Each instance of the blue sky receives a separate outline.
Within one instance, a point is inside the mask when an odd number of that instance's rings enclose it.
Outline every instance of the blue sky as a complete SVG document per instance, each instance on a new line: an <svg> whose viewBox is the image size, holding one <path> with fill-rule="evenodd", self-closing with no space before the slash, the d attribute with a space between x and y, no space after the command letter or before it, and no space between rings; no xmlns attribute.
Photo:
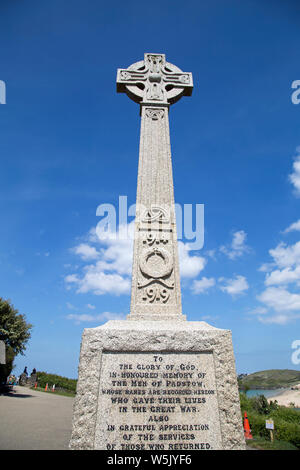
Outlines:
<svg viewBox="0 0 300 470"><path fill-rule="evenodd" d="M299 78L300 4L295 1L222 0L202 1L103 2L94 0L54 0L50 2L2 0L0 6L1 80L6 83L6 105L0 105L1 211L0 244L0 296L11 299L14 305L35 326L25 356L17 357L15 372L20 374L25 366L76 378L82 329L97 326L109 319L127 315L130 302L130 251L127 244L96 244L90 233L100 219L95 215L98 205L104 203L118 204L119 195L127 195L129 205L135 203L139 136L139 107L125 95L116 94L116 70L143 59L144 52L163 52L168 61L193 74L194 90L191 98L184 98L170 109L170 126L176 203L205 204L205 242L202 251L188 251L188 245L181 245L182 295L183 310L189 320L204 320L217 327L232 330L238 373L273 368L300 368L291 362L292 342L300 338L300 225L300 115L300 106L291 102L291 83Z"/></svg>

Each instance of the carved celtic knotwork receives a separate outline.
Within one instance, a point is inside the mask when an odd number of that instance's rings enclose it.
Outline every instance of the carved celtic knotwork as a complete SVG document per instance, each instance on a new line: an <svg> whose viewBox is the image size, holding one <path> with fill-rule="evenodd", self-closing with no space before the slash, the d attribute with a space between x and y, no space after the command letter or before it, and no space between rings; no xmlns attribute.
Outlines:
<svg viewBox="0 0 300 470"><path fill-rule="evenodd" d="M150 209L146 209L142 216L141 221L144 222L152 222L160 220L160 221L165 222L169 222L170 218L170 216L169 211L165 208L160 206L152 205Z"/></svg>
<svg viewBox="0 0 300 470"><path fill-rule="evenodd" d="M155 121L163 118L164 116L164 109L147 108L146 111L146 116Z"/></svg>
<svg viewBox="0 0 300 470"><path fill-rule="evenodd" d="M145 61L147 64L151 73L158 73L160 72L160 68L163 64L164 65L165 60L165 56L161 54L146 54Z"/></svg>

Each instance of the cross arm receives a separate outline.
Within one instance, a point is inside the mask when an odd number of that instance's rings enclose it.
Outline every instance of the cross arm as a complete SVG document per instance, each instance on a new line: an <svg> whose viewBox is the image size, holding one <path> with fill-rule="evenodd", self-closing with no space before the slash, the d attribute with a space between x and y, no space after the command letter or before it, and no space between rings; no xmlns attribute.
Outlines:
<svg viewBox="0 0 300 470"><path fill-rule="evenodd" d="M165 83L165 87L167 91L169 91L173 88L179 88L184 89L183 95L187 96L191 96L193 89L193 82L192 73L187 72L173 73L175 72L169 73L165 71L164 70L163 80Z"/></svg>
<svg viewBox="0 0 300 470"><path fill-rule="evenodd" d="M117 72L117 79L116 83L117 87L117 92L126 92L126 86L137 86L142 83L146 82L147 78L145 72L141 72L134 70L122 69L118 69Z"/></svg>

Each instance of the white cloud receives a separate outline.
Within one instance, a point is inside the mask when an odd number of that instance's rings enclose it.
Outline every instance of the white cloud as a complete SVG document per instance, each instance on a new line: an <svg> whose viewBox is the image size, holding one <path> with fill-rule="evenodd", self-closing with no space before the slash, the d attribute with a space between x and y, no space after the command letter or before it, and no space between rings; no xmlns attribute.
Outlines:
<svg viewBox="0 0 300 470"><path fill-rule="evenodd" d="M101 259L98 265L100 269L100 265L104 271L115 271L122 275L131 275L133 254L133 241L135 222L133 221L127 225L121 225L116 232L109 230L99 233L99 230L96 234L96 229L92 229L89 234L90 240L95 242L101 245Z"/></svg>
<svg viewBox="0 0 300 470"><path fill-rule="evenodd" d="M219 278L219 282L224 282L222 283L224 284L219 286L222 291L227 293L233 296L239 295L249 289L249 286L247 281L245 277L240 275L237 275L235 279L233 279Z"/></svg>
<svg viewBox="0 0 300 470"><path fill-rule="evenodd" d="M258 307L252 310L247 312L247 314L256 315L264 315L268 313L268 309L264 307Z"/></svg>
<svg viewBox="0 0 300 470"><path fill-rule="evenodd" d="M215 284L216 283L214 278L209 278L203 277L202 279L198 280L194 280L192 287L192 290L194 294L204 293L210 288L214 286Z"/></svg>
<svg viewBox="0 0 300 470"><path fill-rule="evenodd" d="M278 312L294 312L300 311L300 294L290 292L284 288L280 287L269 287L263 291L257 298L269 307L273 309Z"/></svg>
<svg viewBox="0 0 300 470"><path fill-rule="evenodd" d="M269 250L270 255L273 257L274 261L279 268L283 268L290 267L300 264L300 241L292 245L288 245L283 242L279 243L275 249Z"/></svg>
<svg viewBox="0 0 300 470"><path fill-rule="evenodd" d="M295 282L300 280L300 265L293 269L289 268L285 268L282 270L275 270L271 272L272 273L266 275L265 284L266 286L277 285L284 285L286 284Z"/></svg>
<svg viewBox="0 0 300 470"><path fill-rule="evenodd" d="M214 260L216 260L216 251L215 249L211 249L211 250L206 251L205 255L206 253L206 257L207 256L213 259Z"/></svg>
<svg viewBox="0 0 300 470"><path fill-rule="evenodd" d="M99 252L93 247L85 243L82 243L74 248L74 250L75 254L79 255L83 260L90 260L97 259L99 256Z"/></svg>
<svg viewBox="0 0 300 470"><path fill-rule="evenodd" d="M288 323L292 320L294 320L300 318L300 315L291 315L283 314L280 314L271 316L267 317L258 317L258 318L261 323L270 324L275 324L284 325Z"/></svg>
<svg viewBox="0 0 300 470"><path fill-rule="evenodd" d="M118 296L122 294L129 294L131 285L131 273L133 246L133 241L131 235L134 228L134 222L126 226L120 226L118 232L106 231L101 234L97 233L95 228L90 230L88 238L89 244L83 242L73 250L75 254L79 255L84 261L95 260L94 264L88 264L82 267L82 274L72 274L65 277L67 286L73 285L77 287L77 293L86 293L90 292L96 295L100 295L109 294ZM91 244L96 242L99 246L98 250Z"/></svg>
<svg viewBox="0 0 300 470"><path fill-rule="evenodd" d="M206 264L205 258L197 255L191 256L190 253L190 247L188 243L185 244L179 240L178 244L179 260L180 274L182 278L192 278L197 277L199 273L203 270Z"/></svg>
<svg viewBox="0 0 300 470"><path fill-rule="evenodd" d="M111 320L124 320L126 315L122 314L107 312L102 312L104 313L94 315L86 314L70 314L65 317L69 320L74 320L75 324L79 324L83 322L86 323L94 323L103 322Z"/></svg>
<svg viewBox="0 0 300 470"><path fill-rule="evenodd" d="M70 302L66 302L67 308L71 310L76 310L76 307L72 304Z"/></svg>
<svg viewBox="0 0 300 470"><path fill-rule="evenodd" d="M283 325L290 321L300 317L300 294L296 292L292 292L287 289L287 285L294 284L297 288L300 284L300 241L291 246L281 242L273 249L269 250L269 253L273 259L273 263L267 265L270 269L265 269L266 273L265 282L266 288L257 298L269 309L271 309L276 313L269 316L258 317L259 321L267 324L275 323Z"/></svg>
<svg viewBox="0 0 300 470"><path fill-rule="evenodd" d="M94 310L96 307L93 305L88 303L87 305L87 309L88 308L92 310Z"/></svg>
<svg viewBox="0 0 300 470"><path fill-rule="evenodd" d="M91 292L97 295L110 294L118 296L122 294L129 294L131 283L129 278L126 278L116 273L108 274L104 273L100 262L98 267L98 263L84 267L84 274L81 278L76 275L71 275L66 277L65 280L68 284L72 283L77 286L77 293L86 293Z"/></svg>
<svg viewBox="0 0 300 470"><path fill-rule="evenodd" d="M294 231L300 231L300 218L299 220L293 223L282 232L284 233L288 233Z"/></svg>
<svg viewBox="0 0 300 470"><path fill-rule="evenodd" d="M50 252L46 252L40 253L42 252L36 252L35 255L38 256L43 256L48 257L50 256Z"/></svg>
<svg viewBox="0 0 300 470"><path fill-rule="evenodd" d="M273 259L273 263L267 263L261 266L260 271L266 272L265 282L266 288L257 298L269 309L271 309L276 313L269 316L258 317L262 323L276 323L282 325L287 323L300 317L300 293L291 291L287 289L287 285L292 284L296 288L300 286L300 241L292 245L288 245L283 242L279 243L274 249L269 250L269 254ZM293 172L289 176L289 181L293 184L296 196L300 196L300 147L298 147L296 156L293 163ZM283 233L288 233L294 231L300 231L300 219L284 229Z"/></svg>
<svg viewBox="0 0 300 470"><path fill-rule="evenodd" d="M263 272L267 272L271 271L274 267L275 265L276 267L275 263L265 263L259 267L258 270L258 271Z"/></svg>
<svg viewBox="0 0 300 470"><path fill-rule="evenodd" d="M296 293L293 293L282 287L267 287L257 298L269 308L273 309L276 313L270 316L258 317L259 321L266 324L276 324L283 325L300 318L300 294Z"/></svg>
<svg viewBox="0 0 300 470"><path fill-rule="evenodd" d="M294 188L294 192L297 197L299 197L300 195L300 147L297 147L296 152L297 150L297 154L294 160L293 167L293 171L289 176L289 181L293 184Z"/></svg>
<svg viewBox="0 0 300 470"><path fill-rule="evenodd" d="M243 230L236 232L233 234L232 249L236 251L243 251L245 248L245 242L247 235Z"/></svg>
<svg viewBox="0 0 300 470"><path fill-rule="evenodd" d="M65 282L68 284L75 283L75 284L79 282L79 279L77 275L75 274L70 274L65 277Z"/></svg>
<svg viewBox="0 0 300 470"><path fill-rule="evenodd" d="M239 231L238 231L233 234L233 238L230 246L228 247L224 246L224 245L220 247L220 251L233 260L237 258L250 251L249 247L246 245L246 241L247 235L245 231L241 230Z"/></svg>

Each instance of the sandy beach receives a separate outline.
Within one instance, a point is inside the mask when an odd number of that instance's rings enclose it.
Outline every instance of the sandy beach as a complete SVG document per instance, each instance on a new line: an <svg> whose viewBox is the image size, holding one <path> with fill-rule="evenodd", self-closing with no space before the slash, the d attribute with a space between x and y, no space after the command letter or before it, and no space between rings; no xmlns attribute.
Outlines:
<svg viewBox="0 0 300 470"><path fill-rule="evenodd" d="M292 388L298 388L298 390L294 390L288 389L279 394L268 399L269 403L271 401L277 400L278 404L284 406L289 406L290 403L294 403L295 408L300 408L300 383L296 385Z"/></svg>

